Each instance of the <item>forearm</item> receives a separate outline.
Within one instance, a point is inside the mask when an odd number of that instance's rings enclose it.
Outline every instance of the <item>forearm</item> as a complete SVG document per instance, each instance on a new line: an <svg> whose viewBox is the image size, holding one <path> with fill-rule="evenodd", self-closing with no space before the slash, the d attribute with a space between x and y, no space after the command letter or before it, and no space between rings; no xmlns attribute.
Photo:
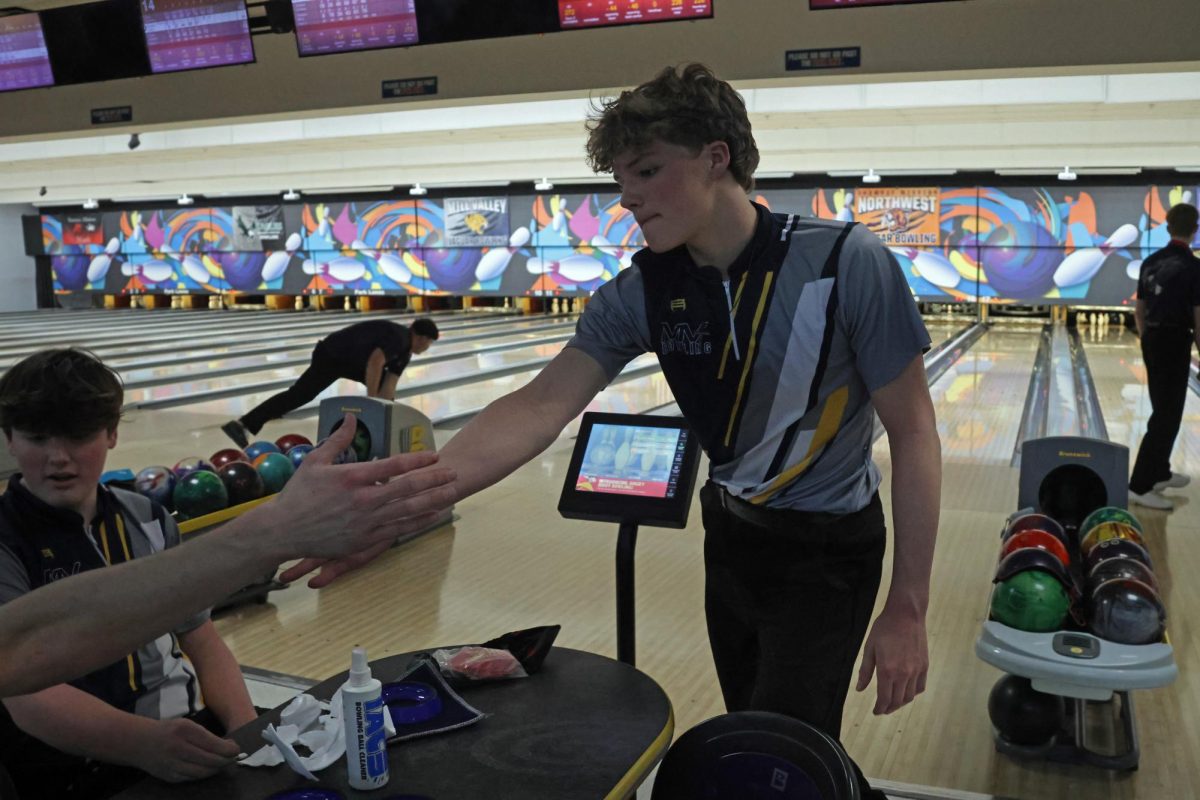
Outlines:
<svg viewBox="0 0 1200 800"><path fill-rule="evenodd" d="M118 709L87 693L68 685L59 685L33 695L4 700L14 721L24 732L63 752L116 764L137 765L137 742L143 741L153 728L153 721Z"/></svg>
<svg viewBox="0 0 1200 800"><path fill-rule="evenodd" d="M150 558L137 560L53 582L0 608L0 697L11 696L48 683L60 683L122 657L145 642L181 624L188 616L241 588L295 554L270 548L269 530L258 530L256 508L217 530ZM149 602L153 597L171 597L170 602Z"/></svg>
<svg viewBox="0 0 1200 800"><path fill-rule="evenodd" d="M399 376L390 372L385 372L380 382L378 390L371 396L383 399L394 400L396 388Z"/></svg>
<svg viewBox="0 0 1200 800"><path fill-rule="evenodd" d="M369 357L365 368L364 382L369 397L380 397L381 380L384 372L385 359L381 350L375 349Z"/></svg>
<svg viewBox="0 0 1200 800"><path fill-rule="evenodd" d="M930 577L938 525L941 488L941 461L940 442L935 430L931 428L904 434L900 440L890 436L892 461L891 479L892 514L895 537L892 577L886 605L894 610L912 613L923 619L928 606Z"/></svg>
<svg viewBox="0 0 1200 800"><path fill-rule="evenodd" d="M180 645L194 665L206 705L221 721L227 734L254 720L257 716L238 663L209 620L198 628L180 636Z"/></svg>

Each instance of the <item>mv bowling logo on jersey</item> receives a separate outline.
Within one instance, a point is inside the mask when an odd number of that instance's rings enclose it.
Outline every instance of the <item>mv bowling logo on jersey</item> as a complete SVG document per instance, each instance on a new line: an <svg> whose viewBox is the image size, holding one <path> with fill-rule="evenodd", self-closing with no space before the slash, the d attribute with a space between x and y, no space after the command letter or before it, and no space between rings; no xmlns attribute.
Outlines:
<svg viewBox="0 0 1200 800"><path fill-rule="evenodd" d="M707 322L694 326L688 323L672 323L662 322L660 330L660 352L664 355L677 352L686 355L695 356L711 354L712 346Z"/></svg>

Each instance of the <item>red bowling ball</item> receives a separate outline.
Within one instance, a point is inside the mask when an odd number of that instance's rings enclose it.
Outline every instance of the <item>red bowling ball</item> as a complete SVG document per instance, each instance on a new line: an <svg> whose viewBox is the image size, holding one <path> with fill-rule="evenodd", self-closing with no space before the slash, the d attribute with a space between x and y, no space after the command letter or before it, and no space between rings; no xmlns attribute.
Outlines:
<svg viewBox="0 0 1200 800"><path fill-rule="evenodd" d="M294 447L301 444L311 446L312 442L301 434L290 433L282 436L274 442L280 452L286 455Z"/></svg>
<svg viewBox="0 0 1200 800"><path fill-rule="evenodd" d="M221 468L230 463L237 462L242 462L249 463L249 459L242 450L234 448L228 448L217 451L210 458L210 462L219 473Z"/></svg>

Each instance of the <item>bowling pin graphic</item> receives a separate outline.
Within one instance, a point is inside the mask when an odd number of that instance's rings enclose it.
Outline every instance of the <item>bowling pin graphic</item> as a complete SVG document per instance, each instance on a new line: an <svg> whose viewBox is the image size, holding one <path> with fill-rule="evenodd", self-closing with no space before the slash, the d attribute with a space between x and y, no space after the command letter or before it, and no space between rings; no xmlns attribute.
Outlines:
<svg viewBox="0 0 1200 800"><path fill-rule="evenodd" d="M1139 231L1135 225L1127 223L1121 226L1098 247L1077 249L1066 257L1056 270L1053 277L1055 285L1059 287L1073 286L1090 280L1099 270L1108 256L1113 252L1128 246L1138 239Z"/></svg>
<svg viewBox="0 0 1200 800"><path fill-rule="evenodd" d="M399 255L389 252L384 252L379 255L377 260L380 268L384 275L394 282L401 284L409 283L413 277L412 271Z"/></svg>
<svg viewBox="0 0 1200 800"><path fill-rule="evenodd" d="M892 252L903 257L912 263L919 275L940 288L947 289L954 289L962 279L962 275L949 260L939 254L905 247L889 247Z"/></svg>
<svg viewBox="0 0 1200 800"><path fill-rule="evenodd" d="M527 227L521 226L509 236L509 245L505 247L494 247L488 250L482 257L475 270L476 281L484 282L492 279L503 273L508 266L517 250L530 242L531 234Z"/></svg>
<svg viewBox="0 0 1200 800"><path fill-rule="evenodd" d="M97 255L91 260L87 272L87 279L89 283L99 282L104 280L110 267L112 260L119 250L120 244L118 239L114 237L107 243L104 253Z"/></svg>
<svg viewBox="0 0 1200 800"><path fill-rule="evenodd" d="M269 282L279 278L285 270L292 257L301 246L301 237L299 233L294 232L285 240L285 250L272 252L265 261L262 271L262 280Z"/></svg>
<svg viewBox="0 0 1200 800"><path fill-rule="evenodd" d="M630 458L630 448L629 443L626 439L617 449L614 455L614 466L618 474L623 471Z"/></svg>
<svg viewBox="0 0 1200 800"><path fill-rule="evenodd" d="M208 270L197 256L193 254L188 254L183 257L182 262L183 269L186 275L193 281L199 284L206 284L211 280L211 276Z"/></svg>

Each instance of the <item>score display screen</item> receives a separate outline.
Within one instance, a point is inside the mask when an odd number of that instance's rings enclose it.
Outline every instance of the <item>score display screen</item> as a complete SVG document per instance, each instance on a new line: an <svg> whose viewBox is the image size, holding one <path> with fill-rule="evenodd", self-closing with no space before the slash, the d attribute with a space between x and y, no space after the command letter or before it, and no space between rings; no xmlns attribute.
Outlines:
<svg viewBox="0 0 1200 800"><path fill-rule="evenodd" d="M254 62L255 58L244 0L141 0L141 12L152 73L162 73Z"/></svg>
<svg viewBox="0 0 1200 800"><path fill-rule="evenodd" d="M35 13L0 17L0 91L6 91L54 85L54 79L39 16Z"/></svg>
<svg viewBox="0 0 1200 800"><path fill-rule="evenodd" d="M296 36L300 55L305 56L412 45L419 44L419 36L415 0L339 0L332 2L325 0L292 0Z"/></svg>
<svg viewBox="0 0 1200 800"><path fill-rule="evenodd" d="M592 491L602 493L673 499L678 491L679 476L689 433L686 429L598 424L592 427L575 487L577 491Z"/></svg>
<svg viewBox="0 0 1200 800"><path fill-rule="evenodd" d="M866 6L879 6L933 2L943 2L947 0L809 0L810 10L842 8Z"/></svg>
<svg viewBox="0 0 1200 800"><path fill-rule="evenodd" d="M713 17L712 0L559 0L559 27L564 30L579 28L642 23L684 19Z"/></svg>

